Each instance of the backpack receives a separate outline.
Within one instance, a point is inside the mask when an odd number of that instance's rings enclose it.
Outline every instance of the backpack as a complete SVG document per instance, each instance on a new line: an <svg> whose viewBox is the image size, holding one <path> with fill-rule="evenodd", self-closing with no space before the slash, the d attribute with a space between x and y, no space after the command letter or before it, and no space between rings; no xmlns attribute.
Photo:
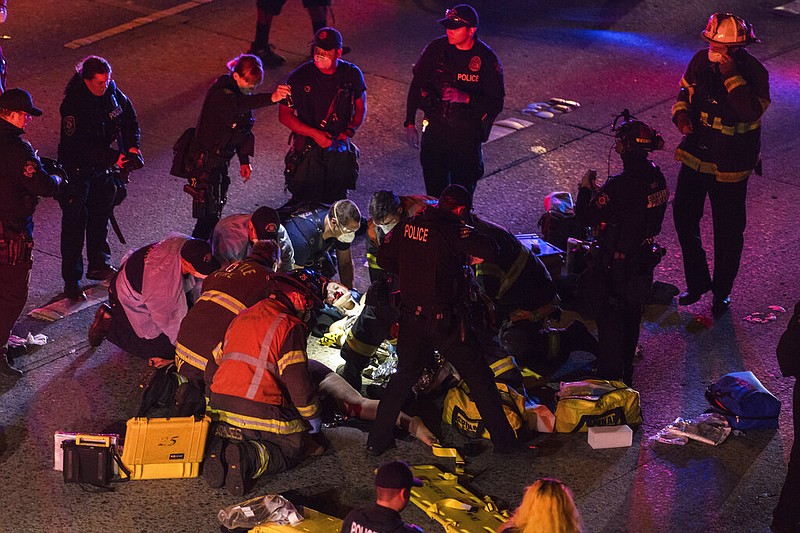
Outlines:
<svg viewBox="0 0 800 533"><path fill-rule="evenodd" d="M727 419L733 429L743 430L758 429L777 429L781 402L764 387L751 371L728 373L707 387L706 397L711 405L711 410L722 414Z"/></svg>

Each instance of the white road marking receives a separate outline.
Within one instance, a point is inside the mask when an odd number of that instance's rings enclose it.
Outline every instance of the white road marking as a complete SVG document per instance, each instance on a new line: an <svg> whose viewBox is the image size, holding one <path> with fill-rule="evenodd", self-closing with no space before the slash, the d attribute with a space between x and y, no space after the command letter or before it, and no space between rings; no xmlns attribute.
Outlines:
<svg viewBox="0 0 800 533"><path fill-rule="evenodd" d="M191 0L182 4L135 19L132 21L94 34L86 37L74 40L65 44L65 48L76 49L136 28L199 6L205 4L210 3L214 0Z"/></svg>

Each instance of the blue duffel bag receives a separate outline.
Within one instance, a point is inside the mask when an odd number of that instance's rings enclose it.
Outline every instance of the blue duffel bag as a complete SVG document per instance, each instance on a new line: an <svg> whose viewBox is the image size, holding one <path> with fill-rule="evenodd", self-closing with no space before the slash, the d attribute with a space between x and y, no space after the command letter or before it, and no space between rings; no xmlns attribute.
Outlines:
<svg viewBox="0 0 800 533"><path fill-rule="evenodd" d="M706 396L711 405L713 410L725 416L733 429L743 430L760 429L777 429L781 405L780 401L764 387L751 371L727 373L706 389Z"/></svg>

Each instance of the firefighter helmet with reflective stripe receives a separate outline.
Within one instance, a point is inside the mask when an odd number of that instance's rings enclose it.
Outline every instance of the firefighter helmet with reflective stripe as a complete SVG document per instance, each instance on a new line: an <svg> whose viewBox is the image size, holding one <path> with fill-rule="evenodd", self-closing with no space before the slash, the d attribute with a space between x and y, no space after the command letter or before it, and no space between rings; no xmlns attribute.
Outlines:
<svg viewBox="0 0 800 533"><path fill-rule="evenodd" d="M612 130L615 134L615 139L621 143L622 147L622 153L637 150L647 152L663 149L664 145L664 139L658 132L645 123L632 116L627 109L617 116L612 126ZM621 118L623 122L617 124Z"/></svg>
<svg viewBox="0 0 800 533"><path fill-rule="evenodd" d="M754 42L759 43L762 41L754 35L753 26L741 18L729 13L714 13L709 18L705 29L701 32L701 36L708 42L730 46L744 46Z"/></svg>
<svg viewBox="0 0 800 533"><path fill-rule="evenodd" d="M310 316L309 312L323 307L325 295L325 290L328 280L313 270L302 268L286 273L277 273L269 276L268 285L269 298L281 301L290 305L294 309L298 316L305 320Z"/></svg>

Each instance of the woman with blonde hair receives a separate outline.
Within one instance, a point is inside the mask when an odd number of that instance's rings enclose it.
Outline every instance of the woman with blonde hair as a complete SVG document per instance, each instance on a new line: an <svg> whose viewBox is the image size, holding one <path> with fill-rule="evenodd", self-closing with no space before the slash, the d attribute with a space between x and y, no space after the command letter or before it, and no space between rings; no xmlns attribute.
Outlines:
<svg viewBox="0 0 800 533"><path fill-rule="evenodd" d="M581 533L581 522L579 513L575 505L570 489L559 480L551 478L542 478L537 480L526 489L521 503L509 520L498 529L498 533Z"/></svg>

